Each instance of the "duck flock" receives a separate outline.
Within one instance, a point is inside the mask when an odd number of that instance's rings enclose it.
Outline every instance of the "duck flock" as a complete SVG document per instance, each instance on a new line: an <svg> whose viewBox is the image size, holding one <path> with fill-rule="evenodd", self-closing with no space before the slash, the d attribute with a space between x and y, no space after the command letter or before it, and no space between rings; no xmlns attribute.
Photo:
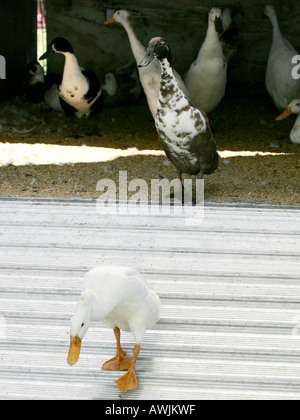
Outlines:
<svg viewBox="0 0 300 420"><path fill-rule="evenodd" d="M150 40L148 47L144 46L136 36L129 10L116 9L105 25L116 23L121 24L127 33L134 58L136 63L106 74L102 86L95 72L81 68L70 42L64 38L58 37L52 40L46 52L41 56L39 60L50 59L53 54L63 54L65 58L63 74L50 74L45 76L41 65L37 62L30 63L26 70L27 97L36 102L43 99L52 109L63 111L68 117L89 118L100 113L105 103L111 104L114 97L122 98L120 102L139 98L142 87L162 145L167 156L174 165L181 181L183 173L202 176L214 172L217 168L219 159L216 143L212 134L212 113L225 95L228 63L238 46L237 35L238 31L230 10L213 7L208 14L207 33L197 57L183 77L173 68L171 48L167 40L157 37ZM291 44L282 36L274 7L267 5L264 13L271 21L273 28L273 40L269 54L266 72L266 88L281 114L276 119L281 120L292 114L299 116L290 134L291 142L300 144L300 87L300 79L293 77L294 59L298 54ZM123 82L130 79L130 84Z"/></svg>
<svg viewBox="0 0 300 420"><path fill-rule="evenodd" d="M134 99L140 96L140 84L143 89L161 142L167 157L176 167L180 181L183 173L201 176L213 173L218 167L219 157L212 133L210 116L225 94L228 64L237 47L229 33L236 34L236 28L229 9L222 10L215 7L209 11L207 34L196 59L182 79L173 67L171 48L167 40L161 37L153 37L145 48L136 37L129 11L117 9L106 25L117 22L123 26L127 33L136 64L106 74L103 86L93 71L81 68L72 46L69 41L61 37L54 38L40 60L50 58L54 54L63 54L65 58L63 75L44 75L42 68L38 62L30 63L27 67L27 97L34 102L43 100L54 109L63 111L67 116L79 118L89 118L100 113L106 97L113 97L120 88L119 81L126 72L130 72L131 84L126 87ZM131 267L96 267L86 274L82 284L82 292L74 315L71 320L70 347L67 361L72 366L78 361L81 348L81 342L89 327L91 321L102 321L113 329L117 344L116 356L103 364L102 370L129 370L121 378L116 381L121 392L135 389L138 385L135 370L135 363L140 350L140 344L146 330L153 327L160 319L160 308L158 296L151 291L138 272ZM299 115L290 135L291 142L300 144L300 79L292 78L293 60L297 53L290 43L282 36L274 8L266 5L265 12L273 26L273 40L268 59L266 74L266 87L280 113L276 119L280 120L292 114ZM120 329L132 332L136 341L132 361L126 358L120 342Z"/></svg>

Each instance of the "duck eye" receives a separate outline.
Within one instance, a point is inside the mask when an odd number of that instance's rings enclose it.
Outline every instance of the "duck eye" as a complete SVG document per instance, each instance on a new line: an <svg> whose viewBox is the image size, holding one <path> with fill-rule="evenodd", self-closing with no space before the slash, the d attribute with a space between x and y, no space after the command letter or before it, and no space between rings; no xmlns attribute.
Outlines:
<svg viewBox="0 0 300 420"><path fill-rule="evenodd" d="M81 326L82 327L86 324L82 323Z"/></svg>

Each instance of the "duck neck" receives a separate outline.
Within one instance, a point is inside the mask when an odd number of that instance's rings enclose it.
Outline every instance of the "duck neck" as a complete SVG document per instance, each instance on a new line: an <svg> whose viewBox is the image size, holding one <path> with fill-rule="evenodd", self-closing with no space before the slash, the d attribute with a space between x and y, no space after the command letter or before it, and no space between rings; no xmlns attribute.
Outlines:
<svg viewBox="0 0 300 420"><path fill-rule="evenodd" d="M75 54L71 53L67 52L69 53L64 53L65 59L63 78L83 78L83 76Z"/></svg>
<svg viewBox="0 0 300 420"><path fill-rule="evenodd" d="M297 118L293 127L290 134L290 138L293 143L299 144L300 142L300 113L299 115L298 113Z"/></svg>
<svg viewBox="0 0 300 420"><path fill-rule="evenodd" d="M218 34L215 28L215 24L214 21L209 20L207 32L206 37L204 43L205 43L207 47L211 48L211 47L219 42L219 39Z"/></svg>
<svg viewBox="0 0 300 420"><path fill-rule="evenodd" d="M277 16L274 14L270 14L269 18L272 24L273 28L273 42L278 40L282 37L280 29L278 22Z"/></svg>
<svg viewBox="0 0 300 420"><path fill-rule="evenodd" d="M294 129L300 132L300 114L298 114L294 125L293 128Z"/></svg>
<svg viewBox="0 0 300 420"><path fill-rule="evenodd" d="M168 59L166 58L162 58L164 59L159 59L161 67L161 72L160 91L160 95L161 99L163 98L165 102L169 101L169 100L172 96L174 92L173 86L177 87L179 90L178 84L175 77L174 78L174 73L171 65Z"/></svg>
<svg viewBox="0 0 300 420"><path fill-rule="evenodd" d="M131 20L129 18L122 21L122 24L127 33L133 54L137 63L139 63L143 58L145 54L146 49L145 48L137 38L134 31Z"/></svg>
<svg viewBox="0 0 300 420"><path fill-rule="evenodd" d="M84 312L89 318L90 320L90 315L92 310L93 304L94 306L96 296L92 290L87 290L82 293L78 302L77 310Z"/></svg>
<svg viewBox="0 0 300 420"><path fill-rule="evenodd" d="M82 308L83 311L87 311L86 314L88 314L90 320L99 320L105 317L113 308L111 302L107 302L103 299L99 298L95 292L90 289L86 289L82 294L78 304L78 308Z"/></svg>

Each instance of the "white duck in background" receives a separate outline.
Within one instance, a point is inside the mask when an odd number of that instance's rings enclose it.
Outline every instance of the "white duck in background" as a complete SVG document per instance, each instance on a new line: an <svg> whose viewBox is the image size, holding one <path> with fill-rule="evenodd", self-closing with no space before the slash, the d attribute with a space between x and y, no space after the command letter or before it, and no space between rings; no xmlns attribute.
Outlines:
<svg viewBox="0 0 300 420"><path fill-rule="evenodd" d="M156 118L160 81L160 64L155 60L147 68L139 68L139 77L145 93L150 111L154 119ZM119 9L114 12L112 18L105 22L106 25L116 22L120 23L123 26L127 33L133 54L137 64L143 59L146 49L137 38L133 26L129 11ZM188 92L179 74L175 71L173 71L180 87L187 96L189 96Z"/></svg>
<svg viewBox="0 0 300 420"><path fill-rule="evenodd" d="M292 129L290 134L290 138L291 142L296 144L300 144L300 99L294 99L288 106L284 112L275 119L278 120L282 120L289 116L289 115L296 114L297 118L295 123Z"/></svg>
<svg viewBox="0 0 300 420"><path fill-rule="evenodd" d="M116 356L103 364L102 370L124 370L129 369L127 373L116 381L121 392L135 389L138 385L135 370L135 363L139 353L141 342L145 332L156 324L160 318L160 306L159 299L155 292L151 291L139 272L133 268L117 266L100 266L92 269L86 274L82 283L82 292L74 315L71 320L70 335L70 347L67 360L70 365L74 365L78 361L81 347L81 342L90 325L91 321L101 321L108 326L113 328L117 343L117 352ZM134 348L132 362L126 358L120 343L120 329L132 332L135 338L136 344Z"/></svg>
<svg viewBox="0 0 300 420"><path fill-rule="evenodd" d="M207 113L212 112L217 106L222 99L225 93L227 78L227 64L223 52L222 46L220 42L218 32L223 32L221 8L212 8L209 13L208 22L208 27L206 37L199 51L197 59L193 62L188 71L184 80L187 89L191 100L198 108Z"/></svg>
<svg viewBox="0 0 300 420"><path fill-rule="evenodd" d="M280 111L284 110L293 99L300 96L300 80L293 79L292 74L293 65L292 62L292 58L298 54L292 45L282 36L274 7L267 5L265 8L265 15L268 16L273 26L273 37L272 46L269 53L266 74L266 87L276 106Z"/></svg>

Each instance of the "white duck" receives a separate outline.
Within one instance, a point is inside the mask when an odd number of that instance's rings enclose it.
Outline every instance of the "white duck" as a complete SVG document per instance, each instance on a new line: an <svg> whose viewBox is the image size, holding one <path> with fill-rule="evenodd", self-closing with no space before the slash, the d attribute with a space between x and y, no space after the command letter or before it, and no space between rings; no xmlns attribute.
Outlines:
<svg viewBox="0 0 300 420"><path fill-rule="evenodd" d="M139 68L139 77L145 93L150 111L154 119L156 118L160 81L160 66L158 62L154 61L146 68ZM125 10L120 9L115 11L111 19L105 22L106 25L116 22L120 23L123 26L127 33L133 54L137 64L143 59L146 49L137 38L134 30L129 12ZM189 96L188 92L179 74L175 71L174 71L178 84L185 94L187 96Z"/></svg>
<svg viewBox="0 0 300 420"><path fill-rule="evenodd" d="M300 144L300 99L294 99L288 106L284 112L275 119L278 120L282 120L292 114L296 114L297 118L295 123L291 131L290 135L290 139L292 143Z"/></svg>
<svg viewBox="0 0 300 420"><path fill-rule="evenodd" d="M295 80L292 76L292 68L293 70L292 58L298 54L291 44L282 35L279 26L275 10L272 6L269 5L265 7L265 15L269 17L273 26L273 37L272 46L269 54L266 73L266 87L276 106L280 111L284 110L293 99L299 97L300 93L300 80Z"/></svg>
<svg viewBox="0 0 300 420"><path fill-rule="evenodd" d="M217 106L222 99L225 93L227 78L227 64L223 52L218 33L223 31L222 20L222 13L220 8L212 8L209 14L207 34L198 54L197 58L191 65L184 80L187 89L191 100L198 108L207 113L212 112Z"/></svg>
<svg viewBox="0 0 300 420"><path fill-rule="evenodd" d="M117 355L103 364L102 370L124 370L129 369L127 373L116 381L121 392L134 389L138 384L135 372L135 363L138 356L142 339L146 330L152 328L160 318L160 308L159 299L155 292L151 291L139 272L130 267L108 266L98 266L86 273L82 285L82 292L74 315L71 320L70 337L70 347L67 360L70 365L74 365L78 361L81 347L81 342L89 327L91 321L100 321L114 329L117 345ZM132 332L135 338L136 344L134 348L132 362L126 358L120 344L120 329Z"/></svg>

